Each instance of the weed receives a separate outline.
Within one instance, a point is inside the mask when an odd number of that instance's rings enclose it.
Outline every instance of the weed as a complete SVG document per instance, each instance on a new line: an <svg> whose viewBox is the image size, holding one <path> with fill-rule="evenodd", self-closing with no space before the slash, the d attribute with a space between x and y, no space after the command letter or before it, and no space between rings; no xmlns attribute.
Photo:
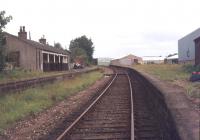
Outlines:
<svg viewBox="0 0 200 140"><path fill-rule="evenodd" d="M57 99L56 95L51 95L51 97L50 97L53 102L57 101Z"/></svg>
<svg viewBox="0 0 200 140"><path fill-rule="evenodd" d="M167 64L154 65L156 64L152 65L138 65L134 66L135 69L146 72L153 75L162 80L172 82L177 84L177 83L185 89L188 96L189 95L190 97L199 98L200 98L200 85L197 81L197 83L191 83L189 80L190 75L191 77L191 72L200 70L200 66L195 66L188 64L187 65L173 64L175 65Z"/></svg>
<svg viewBox="0 0 200 140"><path fill-rule="evenodd" d="M80 75L72 79L59 82L57 82L53 84L46 85L42 87L32 88L22 91L19 93L13 94L11 93L0 97L0 127L1 131L9 126L18 120L22 119L23 118L28 115L35 116L35 114L51 106L57 102L62 100L66 98L70 95L82 90L90 85L103 76L103 74L98 71L94 72L92 72L85 74Z"/></svg>
<svg viewBox="0 0 200 140"><path fill-rule="evenodd" d="M12 81L23 80L37 77L41 77L46 76L53 75L61 73L64 73L62 72L48 72L34 71L28 70L18 69L14 69L9 71L0 72L0 83L3 83Z"/></svg>

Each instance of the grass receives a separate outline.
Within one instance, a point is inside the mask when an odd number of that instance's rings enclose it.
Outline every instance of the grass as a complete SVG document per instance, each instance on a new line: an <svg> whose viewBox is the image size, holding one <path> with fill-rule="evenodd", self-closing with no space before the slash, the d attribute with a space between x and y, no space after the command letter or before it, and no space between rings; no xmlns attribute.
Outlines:
<svg viewBox="0 0 200 140"><path fill-rule="evenodd" d="M13 70L12 70L4 72L0 72L0 83L10 82L11 81L24 80L29 78L33 78L37 77L46 76L58 73L59 72L48 72L46 73L38 71L32 71L20 69L15 69Z"/></svg>
<svg viewBox="0 0 200 140"><path fill-rule="evenodd" d="M200 65L199 67L195 67L191 65L187 65L173 64L174 65L166 64L159 64L161 65L155 64L151 64L147 65L135 65L134 67L136 70L143 71L152 75L153 75L158 78L165 81L171 82L178 85L183 87L186 91L188 96L196 98L200 98L200 84L199 82L195 82L193 83L189 81L190 75L191 77L191 72L196 71L200 71Z"/></svg>
<svg viewBox="0 0 200 140"><path fill-rule="evenodd" d="M16 81L20 80L24 80L32 78L36 78L41 77L49 76L61 74L69 72L70 71L62 71L48 72L34 71L26 70L18 68L17 69L9 70L11 71L0 72L0 84L3 83ZM70 70L71 72L75 70L72 70L74 69ZM89 67L92 68L92 67L93 66Z"/></svg>
<svg viewBox="0 0 200 140"><path fill-rule="evenodd" d="M17 121L29 115L32 115L41 111L51 106L56 103L56 102L61 101L68 97L68 96L78 92L79 91L84 89L95 82L96 80L101 78L104 75L99 71L94 71L96 72L92 72L84 74L83 74L72 79L59 82L41 87L36 88L28 89L19 93L6 95L1 97L0 98L0 133L2 133L5 128L6 128Z"/></svg>

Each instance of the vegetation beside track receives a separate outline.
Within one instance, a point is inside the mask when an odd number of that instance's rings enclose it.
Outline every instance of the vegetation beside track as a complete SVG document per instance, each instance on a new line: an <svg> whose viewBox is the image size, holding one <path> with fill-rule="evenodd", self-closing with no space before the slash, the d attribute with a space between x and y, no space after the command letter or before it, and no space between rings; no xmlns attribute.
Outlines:
<svg viewBox="0 0 200 140"><path fill-rule="evenodd" d="M95 72L86 73L78 76L72 79L70 79L52 84L46 85L42 87L28 89L19 93L14 94L10 94L0 97L0 134L6 128L14 123L18 120L23 118L29 115L33 115L51 106L57 102L63 100L69 96L82 90L94 83L96 80L100 79L103 75L101 71L93 71Z"/></svg>
<svg viewBox="0 0 200 140"><path fill-rule="evenodd" d="M13 81L24 80L32 78L35 78L44 76L48 76L53 75L58 73L60 72L46 72L32 71L20 69L13 69L15 70L11 70L6 72L0 72L0 83L12 82Z"/></svg>
<svg viewBox="0 0 200 140"><path fill-rule="evenodd" d="M166 81L171 82L178 85L182 87L187 91L187 95L194 98L200 98L200 84L199 82L195 82L193 83L189 81L190 76L193 71L200 71L200 67L193 67L192 65L188 65L172 64L174 65L168 64L149 64L147 65L134 65L134 67L136 70L143 71L149 74L153 75L162 80Z"/></svg>
<svg viewBox="0 0 200 140"><path fill-rule="evenodd" d="M67 71L63 71L47 72L33 71L21 69L19 68L17 69L11 70L4 72L0 72L0 84L3 83L12 82L21 80L25 80L33 78L37 78L42 77L50 76L62 74L74 71L74 70ZM93 66L89 67L87 68L96 68Z"/></svg>

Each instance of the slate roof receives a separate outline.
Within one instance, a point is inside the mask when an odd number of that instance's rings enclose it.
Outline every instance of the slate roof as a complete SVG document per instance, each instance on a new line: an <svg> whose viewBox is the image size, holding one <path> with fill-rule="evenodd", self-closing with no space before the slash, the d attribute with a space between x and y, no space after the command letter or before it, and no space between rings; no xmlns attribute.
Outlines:
<svg viewBox="0 0 200 140"><path fill-rule="evenodd" d="M67 55L71 53L70 52L66 50L56 48L47 44L45 45L46 44L42 44L38 42L32 40L26 39L22 39L14 35L10 34L6 32L4 32L4 34L15 38L19 40L20 41L24 42L30 45L31 46L41 50L47 51L55 53L63 54Z"/></svg>

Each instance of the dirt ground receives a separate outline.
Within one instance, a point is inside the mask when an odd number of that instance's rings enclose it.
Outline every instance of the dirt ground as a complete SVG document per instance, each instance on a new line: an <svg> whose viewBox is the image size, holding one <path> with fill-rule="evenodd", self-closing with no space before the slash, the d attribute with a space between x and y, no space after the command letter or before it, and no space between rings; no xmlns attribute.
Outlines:
<svg viewBox="0 0 200 140"><path fill-rule="evenodd" d="M60 123L61 122L66 119L66 116L68 116L79 108L85 103L89 101L99 89L103 87L110 79L110 77L106 76L101 79L97 81L91 86L87 89L84 90L69 97L63 101L58 103L54 106L40 113L31 115L20 121L5 131L3 135L1 136L0 134L0 139L3 140L8 140L6 139L13 140L38 139L46 135L52 130L57 127ZM103 68L105 74L113 74L112 70L111 70L107 68Z"/></svg>
<svg viewBox="0 0 200 140"><path fill-rule="evenodd" d="M191 83L190 81L186 80L177 80L172 83L176 85L177 85L183 88L184 90L185 88L185 93L190 101L194 104L196 109L200 111L200 96L199 98L200 92L200 83L199 81L192 83L193 86L195 85L195 89L194 87L190 86L187 85L191 85ZM191 87L191 89L188 88L187 90L185 87Z"/></svg>

